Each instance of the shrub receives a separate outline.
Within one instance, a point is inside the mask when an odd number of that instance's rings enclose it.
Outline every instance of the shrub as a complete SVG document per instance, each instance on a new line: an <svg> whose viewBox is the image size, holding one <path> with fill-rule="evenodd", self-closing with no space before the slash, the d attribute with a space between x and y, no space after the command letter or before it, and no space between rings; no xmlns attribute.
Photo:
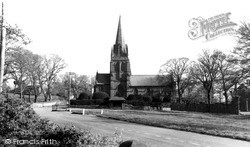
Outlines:
<svg viewBox="0 0 250 147"><path fill-rule="evenodd" d="M10 97L0 98L0 144L4 144L4 139L28 139L26 140L34 139L39 140L44 139L48 139L55 140L57 144L52 146L66 147L70 147L93 146L118 146L122 142L120 133L116 131L114 135L110 136L94 135L88 131L84 131L76 129L73 126L69 128L67 127L61 127L52 123L45 119L41 119L29 105L18 98Z"/></svg>
<svg viewBox="0 0 250 147"><path fill-rule="evenodd" d="M83 100L90 99L90 95L85 92L84 92L80 93L80 94L77 99L78 100Z"/></svg>
<svg viewBox="0 0 250 147"><path fill-rule="evenodd" d="M151 102L150 105L152 107L161 107L162 106L162 102Z"/></svg>
<svg viewBox="0 0 250 147"><path fill-rule="evenodd" d="M134 106L147 106L151 105L147 102L134 100L130 100L125 102L128 104L130 104Z"/></svg>
<svg viewBox="0 0 250 147"><path fill-rule="evenodd" d="M171 97L167 96L163 98L163 102L170 102L171 101Z"/></svg>
<svg viewBox="0 0 250 147"><path fill-rule="evenodd" d="M148 102L152 102L152 97L150 96L143 96L143 101Z"/></svg>
<svg viewBox="0 0 250 147"><path fill-rule="evenodd" d="M2 138L0 142L1 145L3 140L4 139L11 138L16 139L14 138L21 139L28 139L32 138L35 139L39 139L39 138L46 128L50 127L50 125L47 120L43 119L41 119L29 105L19 98L11 97L5 97L0 103L0 133L0 138Z"/></svg>
<svg viewBox="0 0 250 147"><path fill-rule="evenodd" d="M100 105L104 105L108 106L109 102L109 98L106 98L102 101L104 102Z"/></svg>
<svg viewBox="0 0 250 147"><path fill-rule="evenodd" d="M162 102L161 98L159 97L153 97L152 103L153 102Z"/></svg>
<svg viewBox="0 0 250 147"><path fill-rule="evenodd" d="M103 92L96 92L95 94L94 92L92 99L102 99L109 98L109 95L107 93Z"/></svg>
<svg viewBox="0 0 250 147"><path fill-rule="evenodd" d="M128 100L141 101L143 101L143 96L141 95L132 95L132 94L128 96L127 99Z"/></svg>
<svg viewBox="0 0 250 147"><path fill-rule="evenodd" d="M82 100L70 100L70 104L73 105L101 105L105 102L104 101L103 99L91 99L93 100L88 99L84 99Z"/></svg>
<svg viewBox="0 0 250 147"><path fill-rule="evenodd" d="M117 131L112 135L110 136L95 135L88 131L85 131L77 129L74 126L70 127L60 127L56 125L49 130L47 130L47 132L43 134L42 138L47 139L52 139L56 141L58 146L61 147L73 147L92 146L118 146L122 141L121 137L121 133Z"/></svg>
<svg viewBox="0 0 250 147"><path fill-rule="evenodd" d="M135 95L129 95L126 100L133 100Z"/></svg>

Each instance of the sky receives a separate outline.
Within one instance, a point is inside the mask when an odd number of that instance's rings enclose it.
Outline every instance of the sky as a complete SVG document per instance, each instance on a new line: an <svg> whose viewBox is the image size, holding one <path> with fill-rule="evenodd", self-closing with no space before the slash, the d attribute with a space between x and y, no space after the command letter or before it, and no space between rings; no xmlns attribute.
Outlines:
<svg viewBox="0 0 250 147"><path fill-rule="evenodd" d="M208 0L204 1L198 0L177 0L173 1L161 0L81 0L3 0L5 9L5 18L8 23L12 25L17 24L32 41L26 48L37 54L43 55L48 54L57 54L67 62L67 68L62 72L74 72L78 74L91 75L95 75L97 71L100 73L109 73L111 48L115 42L119 16L121 16L121 23L123 35L128 48L131 70L133 75L150 75L158 73L161 65L171 58L175 58L186 57L192 60L196 60L203 49L219 49L226 53L232 51L236 44L235 36L231 35L224 35L208 41L203 37L193 40L188 37L188 31L191 29L188 24L190 19L200 17L207 19L223 13L232 13L229 17L231 21L239 25L243 22L250 22L250 17L249 0L219 0ZM237 29L238 25L233 28Z"/></svg>

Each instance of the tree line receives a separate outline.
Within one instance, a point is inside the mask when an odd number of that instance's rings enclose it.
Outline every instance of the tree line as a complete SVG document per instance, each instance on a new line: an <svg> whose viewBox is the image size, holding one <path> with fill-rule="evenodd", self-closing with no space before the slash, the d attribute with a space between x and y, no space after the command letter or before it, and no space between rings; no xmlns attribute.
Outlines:
<svg viewBox="0 0 250 147"><path fill-rule="evenodd" d="M40 92L44 95L46 101L51 99L51 91L53 83L54 83L59 72L63 70L66 66L66 65L63 59L57 55L45 55L43 56L36 54L29 50L25 49L26 46L32 42L29 37L22 32L22 30L16 26L6 25L6 45L4 75L4 81L6 81L13 78L15 87L20 95L20 97L23 97L23 93L27 85L32 86L32 90L35 96L35 102Z"/></svg>
<svg viewBox="0 0 250 147"><path fill-rule="evenodd" d="M213 98L213 93L223 93L224 100L227 106L229 102L229 95L233 92L229 89L234 89L235 94L237 90L237 85L245 81L249 76L250 70L249 66L250 58L250 24L243 23L236 32L237 45L234 48L229 55L217 49L214 50L204 49L196 61L192 61L185 57L171 59L161 66L159 73L161 75L172 75L176 84L176 88L177 102L182 103L184 100L190 102L199 102L203 101L210 105ZM204 97L205 95L206 99L202 100L201 97ZM183 94L185 97L184 99Z"/></svg>
<svg viewBox="0 0 250 147"><path fill-rule="evenodd" d="M5 86L3 87L5 92L10 90L5 82L11 79L15 81L13 83L15 86L15 93L19 93L21 98L24 98L25 91L29 86L29 89L35 97L34 102L36 102L39 95L43 93L44 101L48 101L52 99L52 94L57 94L64 97L68 95L64 92L69 90L69 84L74 95L78 95L81 91L86 90L91 91L91 84L89 84L89 78L85 75L79 75L75 73L71 73L71 82L69 83L69 73L59 76L59 74L66 66L65 62L60 56L53 54L47 55L43 55L34 54L32 51L25 49L27 45L31 43L31 39L26 35L22 31L16 24L16 26L6 25L6 45L4 75L4 80Z"/></svg>

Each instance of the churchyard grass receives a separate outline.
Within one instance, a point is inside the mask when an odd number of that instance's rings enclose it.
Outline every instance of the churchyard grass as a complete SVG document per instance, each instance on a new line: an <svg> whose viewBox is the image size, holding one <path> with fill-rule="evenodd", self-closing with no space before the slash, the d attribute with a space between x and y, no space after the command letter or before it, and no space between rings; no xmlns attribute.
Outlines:
<svg viewBox="0 0 250 147"><path fill-rule="evenodd" d="M194 132L204 134L219 136L226 137L243 140L250 141L250 116L238 115L215 114L203 113L191 112L171 111L167 112L157 111L150 111L128 110L118 111L106 110L103 115L98 115L99 117L103 117L113 119L125 121L152 126L167 128L180 130Z"/></svg>

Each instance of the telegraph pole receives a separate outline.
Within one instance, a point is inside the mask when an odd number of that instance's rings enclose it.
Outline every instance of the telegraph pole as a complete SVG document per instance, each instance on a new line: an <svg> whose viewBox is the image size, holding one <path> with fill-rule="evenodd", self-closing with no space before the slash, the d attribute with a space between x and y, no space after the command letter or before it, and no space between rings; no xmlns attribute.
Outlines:
<svg viewBox="0 0 250 147"><path fill-rule="evenodd" d="M0 28L1 26L0 31L0 93L2 93L3 89L3 82L4 68L5 56L6 40L6 28L4 26L4 5L2 1L2 8L1 21Z"/></svg>
<svg viewBox="0 0 250 147"><path fill-rule="evenodd" d="M71 88L71 72L69 72L69 81L68 94L68 105L70 108L70 102Z"/></svg>

